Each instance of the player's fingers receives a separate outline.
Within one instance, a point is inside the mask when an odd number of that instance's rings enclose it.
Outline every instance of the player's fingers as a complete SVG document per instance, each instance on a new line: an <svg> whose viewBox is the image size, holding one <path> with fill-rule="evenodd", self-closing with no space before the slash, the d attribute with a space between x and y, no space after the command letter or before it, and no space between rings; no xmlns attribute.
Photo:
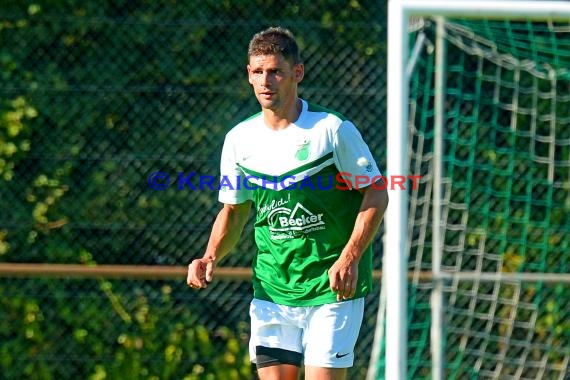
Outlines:
<svg viewBox="0 0 570 380"><path fill-rule="evenodd" d="M358 277L357 275L353 277L351 283L351 287L350 298L354 297L355 293L356 293L356 289L358 281Z"/></svg>
<svg viewBox="0 0 570 380"><path fill-rule="evenodd" d="M197 270L195 261L193 261L188 265L187 284L188 286L192 288L196 288L197 287L196 280L196 270Z"/></svg>
<svg viewBox="0 0 570 380"><path fill-rule="evenodd" d="M198 265L197 277L197 281L199 288L204 288L207 286L206 275L206 263L205 261L200 259Z"/></svg>
<svg viewBox="0 0 570 380"><path fill-rule="evenodd" d="M335 278L334 284L332 281L331 284L331 289L338 294L336 298L338 302L342 301L345 297L345 284L346 280L340 277L340 275Z"/></svg>
<svg viewBox="0 0 570 380"><path fill-rule="evenodd" d="M338 293L340 289L339 287L340 283L340 279L337 272L334 272L329 270L329 281L331 290Z"/></svg>
<svg viewBox="0 0 570 380"><path fill-rule="evenodd" d="M355 277L349 277L351 278L347 280L344 291L343 299L348 299L354 297L356 289L357 282L357 278Z"/></svg>
<svg viewBox="0 0 570 380"><path fill-rule="evenodd" d="M189 266L187 279L187 283L189 287L194 288L202 288L206 287L205 275L206 267L204 263L199 259L197 259L192 261L192 262Z"/></svg>
<svg viewBox="0 0 570 380"><path fill-rule="evenodd" d="M209 260L206 265L205 277L205 281L208 283L210 283L212 281L215 264L214 260Z"/></svg>
<svg viewBox="0 0 570 380"><path fill-rule="evenodd" d="M350 292L350 283L349 279L346 277L339 281L337 295L337 301L341 301L347 298Z"/></svg>

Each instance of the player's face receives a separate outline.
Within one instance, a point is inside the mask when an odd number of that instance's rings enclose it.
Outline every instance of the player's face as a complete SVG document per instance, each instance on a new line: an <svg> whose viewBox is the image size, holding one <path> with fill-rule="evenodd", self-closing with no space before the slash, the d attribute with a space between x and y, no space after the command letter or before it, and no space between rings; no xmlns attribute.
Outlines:
<svg viewBox="0 0 570 380"><path fill-rule="evenodd" d="M288 107L294 107L297 96L297 84L303 79L303 64L293 64L289 62L280 54L276 55L263 55L250 57L249 64L247 67L249 82L253 87L254 92L262 108L272 110L277 112L284 111Z"/></svg>

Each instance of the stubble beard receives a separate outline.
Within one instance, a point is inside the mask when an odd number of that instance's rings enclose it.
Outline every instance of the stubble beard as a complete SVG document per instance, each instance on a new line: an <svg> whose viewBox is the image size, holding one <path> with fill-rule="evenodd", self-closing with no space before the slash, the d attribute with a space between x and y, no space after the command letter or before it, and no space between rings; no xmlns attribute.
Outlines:
<svg viewBox="0 0 570 380"><path fill-rule="evenodd" d="M269 100L265 99L261 99L261 96L258 96L258 101L261 107L264 109L275 111L279 109L279 106L283 103L278 99Z"/></svg>

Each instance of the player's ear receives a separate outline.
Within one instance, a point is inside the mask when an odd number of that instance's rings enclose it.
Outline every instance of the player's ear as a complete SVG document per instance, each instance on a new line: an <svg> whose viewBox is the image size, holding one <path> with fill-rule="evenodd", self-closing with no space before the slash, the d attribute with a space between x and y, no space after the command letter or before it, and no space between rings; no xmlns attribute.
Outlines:
<svg viewBox="0 0 570 380"><path fill-rule="evenodd" d="M248 79L249 83L253 85L251 77L251 66L248 64L246 67L247 72L248 76Z"/></svg>
<svg viewBox="0 0 570 380"><path fill-rule="evenodd" d="M302 80L304 76L304 65L301 63L297 63L299 64L295 64L294 68L295 74L295 78L297 83L300 83Z"/></svg>

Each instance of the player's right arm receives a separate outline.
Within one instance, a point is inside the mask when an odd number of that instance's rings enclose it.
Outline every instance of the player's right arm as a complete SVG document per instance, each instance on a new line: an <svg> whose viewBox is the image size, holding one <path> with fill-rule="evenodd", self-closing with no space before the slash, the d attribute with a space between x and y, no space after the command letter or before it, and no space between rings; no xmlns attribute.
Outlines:
<svg viewBox="0 0 570 380"><path fill-rule="evenodd" d="M212 281L213 273L216 263L229 253L235 246L238 242L249 216L252 202L248 200L242 203L236 204L225 204L218 214L214 222L205 253L202 258L193 260L188 266L187 285L193 288L205 288L208 283Z"/></svg>

